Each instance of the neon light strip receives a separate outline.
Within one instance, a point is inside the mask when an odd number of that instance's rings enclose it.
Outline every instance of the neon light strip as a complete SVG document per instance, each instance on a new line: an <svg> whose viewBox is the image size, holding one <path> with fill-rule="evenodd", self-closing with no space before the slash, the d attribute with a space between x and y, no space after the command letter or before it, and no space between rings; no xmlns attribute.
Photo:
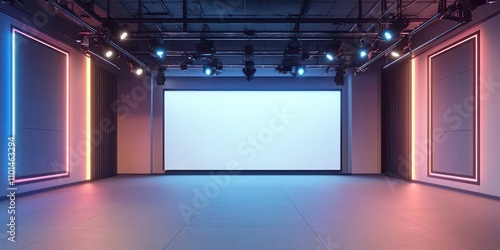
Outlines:
<svg viewBox="0 0 500 250"><path fill-rule="evenodd" d="M478 49L478 34L469 37L449 47L434 54L429 57L429 65L428 72L429 84L431 81L431 73L432 75L431 66L432 58L464 43L474 38L475 50L475 71L474 90L475 94L474 99L475 110L474 115L475 122L474 131L474 156L475 160L474 165L475 178L470 178L444 174L434 173L432 171L428 171L430 176L440 177L459 180L466 181L478 181L479 175L478 169L479 163L479 157L477 148L479 144L478 145L479 130L477 126L479 125L479 97L478 70L479 72L478 63L479 52ZM429 90L428 103L432 105L431 91L432 91L430 86L428 86ZM428 128L430 128L432 124L432 115L429 115L429 123ZM429 144L429 151L432 152L432 140ZM430 159L429 164L433 163ZM427 156L430 158L431 156Z"/></svg>
<svg viewBox="0 0 500 250"><path fill-rule="evenodd" d="M86 162L86 180L90 180L91 178L91 60L88 56L86 59L86 124L87 132L86 130L87 135L86 146L87 157Z"/></svg>
<svg viewBox="0 0 500 250"><path fill-rule="evenodd" d="M13 99L12 108L12 127L13 135L15 135L15 116L16 112L15 101L16 93L15 91L16 87L16 83L15 74L16 76L15 61L16 47L15 38L16 32L23 35L48 47L53 49L65 55L66 57L66 113L65 111L66 117L66 142L65 140L66 148L66 171L65 173L40 176L28 178L16 179L15 183L19 183L31 181L41 180L51 178L60 177L69 175L69 54L66 52L49 44L16 29L13 29L12 37L12 52L13 50L12 59L12 101Z"/></svg>
<svg viewBox="0 0 500 250"><path fill-rule="evenodd" d="M15 38L15 34L13 32L12 37L12 86L11 84L12 90L12 111L11 109L12 117L12 125L11 123L12 129L12 136L15 137L16 133L15 129L16 129L15 123L16 119L16 111L15 113L16 107L16 80L16 73L15 75L16 70L15 68L16 62L15 58L16 52L16 45L15 47L16 42Z"/></svg>
<svg viewBox="0 0 500 250"><path fill-rule="evenodd" d="M416 75L415 66L415 59L411 59L411 180L415 180L416 176L415 175L416 168L415 164L416 164L415 160L416 158L415 153L416 155L415 148L416 139L415 132L415 101L416 103L415 96L415 73Z"/></svg>

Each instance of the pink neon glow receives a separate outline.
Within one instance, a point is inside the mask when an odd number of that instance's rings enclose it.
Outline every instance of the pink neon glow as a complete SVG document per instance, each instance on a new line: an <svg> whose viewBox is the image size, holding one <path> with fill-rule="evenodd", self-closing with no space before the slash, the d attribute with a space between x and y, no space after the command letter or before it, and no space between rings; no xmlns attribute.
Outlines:
<svg viewBox="0 0 500 250"><path fill-rule="evenodd" d="M47 43L16 29L13 29L13 42L14 40L14 36L18 33L23 35L46 46L51 48L65 55L66 57L66 108L65 116L66 126L66 172L64 173L33 177L29 178L16 179L14 183L20 183L25 182L45 179L65 176L69 176L69 100L69 54L66 52ZM13 96L15 96L15 80L13 80ZM15 56L13 52L13 64L12 66L14 70ZM13 129L15 127L15 121L13 117ZM15 51L15 43L13 43L13 51ZM13 116L15 115L15 110L13 110ZM12 73L15 75L15 72Z"/></svg>
<svg viewBox="0 0 500 250"><path fill-rule="evenodd" d="M475 178L467 178L449 175L430 172L428 173L432 176L441 177L445 177L451 179L466 181L478 181L479 175L479 152L478 148L479 144L479 127L478 129L479 123L479 78L478 74L479 70L478 63L479 57L478 34L469 37L430 56L428 62L428 80L430 83L432 74L431 70L431 66L432 58L455 47L464 43L474 38L475 50L475 71L474 94L475 92L474 100L475 110L474 117L475 121L474 136L474 155L475 159L474 166ZM429 95L428 102L429 108L432 105L431 94L432 89L429 86L428 91ZM430 128L432 123L432 118L429 114L428 124L428 128ZM432 152L432 142L429 145L429 152ZM432 160L429 160L429 164L431 164ZM429 153L429 159L431 156Z"/></svg>

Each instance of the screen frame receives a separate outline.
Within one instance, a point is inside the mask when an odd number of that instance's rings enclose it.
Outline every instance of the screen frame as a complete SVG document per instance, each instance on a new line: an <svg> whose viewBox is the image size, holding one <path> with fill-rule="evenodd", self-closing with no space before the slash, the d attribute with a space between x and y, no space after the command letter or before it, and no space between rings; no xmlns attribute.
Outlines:
<svg viewBox="0 0 500 250"><path fill-rule="evenodd" d="M165 174L205 174L209 173L212 174L216 173L241 174L316 174L344 174L344 168L345 160L343 156L344 152L344 140L347 140L344 137L344 120L346 119L345 115L343 102L345 97L343 89L333 89L311 88L302 88L290 90L291 89L267 89L263 88L249 89L211 89L189 88L180 88L172 89L164 88L162 92L162 136L162 168ZM263 91L268 92L278 91L285 92L306 92L310 91L333 92L340 92L340 127L339 135L340 133L339 150L340 148L339 157L339 169L331 170L165 170L165 109L164 111L165 104L165 92L172 92L174 91L194 91L199 92L210 91L231 92L235 91L248 92L259 92Z"/></svg>

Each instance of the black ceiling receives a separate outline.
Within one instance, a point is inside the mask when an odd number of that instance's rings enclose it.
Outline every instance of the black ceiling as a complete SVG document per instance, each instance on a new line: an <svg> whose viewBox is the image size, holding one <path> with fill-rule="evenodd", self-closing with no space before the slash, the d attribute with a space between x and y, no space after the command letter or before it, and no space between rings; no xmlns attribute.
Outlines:
<svg viewBox="0 0 500 250"><path fill-rule="evenodd" d="M79 17L98 28L99 22L105 19L108 15L129 31L129 38L119 44L147 65L160 64L168 68L175 68L189 60L189 56L197 51L195 45L202 36L213 41L217 52L215 56L227 67L240 67L243 63L243 47L248 44L253 44L255 52L254 60L257 67L274 67L283 61L283 52L291 40L295 38L301 43L301 50L311 52L311 59L302 62L310 67L324 67L330 64L322 55L327 45L337 38L342 40L347 53L355 51L360 39L378 39L378 34L401 10L403 17L410 20L410 24L405 31L410 31L437 13L439 0L404 0L400 1L378 0L227 0L76 0L68 2L67 6L75 12L85 10ZM167 59L159 60L152 55L148 45L150 38L159 37L163 39L168 50ZM244 30L255 30L255 36L246 36ZM381 49L390 45L381 41ZM194 66L204 63L193 61Z"/></svg>

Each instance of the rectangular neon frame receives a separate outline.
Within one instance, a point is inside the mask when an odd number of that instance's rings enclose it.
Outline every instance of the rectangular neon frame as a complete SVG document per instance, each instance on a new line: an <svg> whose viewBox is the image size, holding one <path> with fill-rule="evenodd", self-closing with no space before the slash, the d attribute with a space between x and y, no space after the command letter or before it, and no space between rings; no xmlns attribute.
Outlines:
<svg viewBox="0 0 500 250"><path fill-rule="evenodd" d="M450 45L428 57L428 130L428 136L429 140L428 149L428 167L427 171L429 177L433 177L475 184L479 185L479 110L479 89L480 85L479 80L479 31L455 43ZM432 139L430 130L432 123L431 109L432 105L432 90L430 85L432 72L432 58L449 50L473 39L474 41L474 146L474 150L473 154L474 158L474 178L470 178L453 175L449 175L440 173L432 173Z"/></svg>
<svg viewBox="0 0 500 250"><path fill-rule="evenodd" d="M65 173L46 175L27 178L16 179L15 183L29 182L60 177L69 176L69 53L68 53L45 42L21 31L14 28L12 30L12 135L15 136L16 134L15 128L16 122L16 70L15 66L16 62L15 53L16 55L16 43L15 41L16 33L18 33L40 43L65 55L66 57L66 106L65 116L66 126L66 165L66 171Z"/></svg>

